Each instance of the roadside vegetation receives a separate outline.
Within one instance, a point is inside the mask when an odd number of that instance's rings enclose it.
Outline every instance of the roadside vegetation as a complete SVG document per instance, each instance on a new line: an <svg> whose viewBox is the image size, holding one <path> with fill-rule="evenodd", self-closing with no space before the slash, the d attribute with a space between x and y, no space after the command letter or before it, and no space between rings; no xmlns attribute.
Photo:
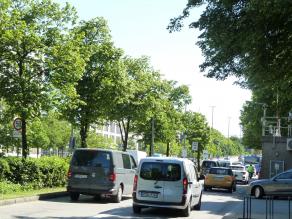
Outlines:
<svg viewBox="0 0 292 219"><path fill-rule="evenodd" d="M6 198L14 196L14 197L19 196L31 194L35 194L50 191L60 191L62 187L64 192L67 178L66 179L69 166L68 158L62 158L52 156L54 157L42 157L38 159L30 158L25 159L14 157L0 157L0 197L6 197Z"/></svg>

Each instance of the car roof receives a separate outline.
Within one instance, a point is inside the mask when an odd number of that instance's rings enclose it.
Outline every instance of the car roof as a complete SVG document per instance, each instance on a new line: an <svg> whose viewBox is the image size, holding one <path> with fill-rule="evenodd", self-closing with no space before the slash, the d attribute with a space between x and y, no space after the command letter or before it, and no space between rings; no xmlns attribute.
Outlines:
<svg viewBox="0 0 292 219"><path fill-rule="evenodd" d="M189 162L193 163L192 161L186 158L169 157L145 157L147 158L143 158L139 161L142 163L143 162L174 162L178 163L185 162Z"/></svg>

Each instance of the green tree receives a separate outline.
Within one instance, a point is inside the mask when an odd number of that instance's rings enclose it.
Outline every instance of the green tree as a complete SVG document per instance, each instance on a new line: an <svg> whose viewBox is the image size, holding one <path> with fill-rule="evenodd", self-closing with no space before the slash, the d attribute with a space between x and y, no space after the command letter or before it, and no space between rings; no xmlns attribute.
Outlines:
<svg viewBox="0 0 292 219"><path fill-rule="evenodd" d="M122 93L119 88L120 81L123 81L123 68L120 60L123 50L115 48L111 40L110 31L105 20L102 18L95 18L88 21L82 21L75 31L76 32L83 35L83 42L82 46L83 50L83 55L88 58L86 61L86 65L83 76L76 85L79 102L69 110L67 108L63 113L69 120L72 123L78 126L80 130L81 146L83 148L87 147L86 139L87 139L89 129L91 124L99 122L106 117L106 113L112 105L115 100L116 96L121 95Z"/></svg>
<svg viewBox="0 0 292 219"><path fill-rule="evenodd" d="M74 23L76 18L76 12L68 4L63 8L49 0L0 0L0 54L0 66L1 70L0 75L0 94L11 107L13 113L22 119L22 154L25 159L29 151L28 149L26 132L27 130L27 121L39 115L40 111L51 103L49 93L53 90L58 94L57 96L62 100L62 104L66 105L66 96L75 96L73 84L82 76L83 61L80 57L79 44L79 38L75 35L69 34L66 28Z"/></svg>
<svg viewBox="0 0 292 219"><path fill-rule="evenodd" d="M189 26L201 30L198 43L206 60L200 65L201 71L207 72L207 77L223 80L230 76L235 76L239 84L244 87L251 89L257 102L266 103L269 107L271 115L280 117L287 116L292 104L292 96L289 92L292 86L292 62L290 61L292 57L292 21L291 17L292 7L292 2L288 0L242 1L243 0L229 1L197 0L188 1L188 2L181 16L171 19L168 29L171 31L179 31L183 26L183 20L190 15L192 7L201 7L203 12L198 20L191 23ZM260 119L254 115L247 115L253 111L244 107L244 109L241 121L245 131L244 134L246 140L249 136L254 143L250 142L249 143L258 145L261 135L258 135L260 129L256 129ZM248 117L256 120L248 122Z"/></svg>
<svg viewBox="0 0 292 219"><path fill-rule="evenodd" d="M159 99L160 90L162 85L159 73L153 70L149 63L148 57L143 57L135 59L128 57L124 58L125 69L127 76L123 81L123 86L125 89L123 93L121 93L120 97L115 101L109 114L109 119L113 121L117 121L121 132L121 138L124 152L128 146L129 133L135 133L135 123L140 122L149 122L153 115L153 112L156 106L154 105L157 103L156 99Z"/></svg>
<svg viewBox="0 0 292 219"><path fill-rule="evenodd" d="M191 98L188 87L184 85L178 87L175 81L162 81L160 92L155 99L155 108L149 110L153 110L152 115L148 120L141 122L136 125L136 130L139 134L143 136L143 139L146 144L150 145L151 141L152 133L151 119L154 118L154 128L155 142L160 142L166 145L165 151L163 153L167 156L172 155L178 151L173 147L178 147L177 140L177 136L182 129L183 129L183 125L181 119L185 104L190 104ZM158 147L154 147L155 151ZM158 150L161 152L161 149Z"/></svg>
<svg viewBox="0 0 292 219"><path fill-rule="evenodd" d="M209 142L210 136L210 130L208 126L206 118L201 114L200 113L192 112L186 112L183 117L184 133L189 146L187 148L188 154L193 154L192 150L190 146L192 145L192 142L198 142L198 149L196 153L198 165L200 162L200 160L203 150L205 150Z"/></svg>

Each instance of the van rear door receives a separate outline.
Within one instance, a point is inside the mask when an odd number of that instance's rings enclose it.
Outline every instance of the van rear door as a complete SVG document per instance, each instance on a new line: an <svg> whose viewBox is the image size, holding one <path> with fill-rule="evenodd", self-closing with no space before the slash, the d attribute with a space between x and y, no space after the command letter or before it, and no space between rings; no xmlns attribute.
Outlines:
<svg viewBox="0 0 292 219"><path fill-rule="evenodd" d="M164 166L164 178L163 176L164 184L164 201L167 202L179 203L182 201L183 187L183 172L185 172L181 169L184 168L178 163L165 163Z"/></svg>
<svg viewBox="0 0 292 219"><path fill-rule="evenodd" d="M106 151L90 150L76 150L72 158L70 170L72 175L69 182L70 186L87 189L103 190L107 190L113 186L113 182L111 182L110 175L112 171L112 154Z"/></svg>
<svg viewBox="0 0 292 219"><path fill-rule="evenodd" d="M139 200L148 201L161 202L163 201L164 191L164 181L162 181L163 169L163 163L157 162L148 161L142 163L140 169L140 175L139 179L137 183L137 199Z"/></svg>

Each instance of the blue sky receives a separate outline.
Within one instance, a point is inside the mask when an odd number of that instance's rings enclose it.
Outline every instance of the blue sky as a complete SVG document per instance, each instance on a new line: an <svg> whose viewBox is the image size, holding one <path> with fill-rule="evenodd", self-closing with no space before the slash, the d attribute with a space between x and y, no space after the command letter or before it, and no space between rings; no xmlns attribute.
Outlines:
<svg viewBox="0 0 292 219"><path fill-rule="evenodd" d="M199 71L199 65L204 61L200 49L196 46L197 38L199 34L197 30L187 28L188 24L199 17L203 9L194 9L191 16L185 21L185 27L182 31L170 34L166 28L169 23L170 18L180 15L188 0L54 0L60 3L68 2L76 8L80 19L87 20L96 17L104 17L108 22L115 45L123 49L126 55L134 57L139 57L143 55L149 56L153 67L161 72L164 78L177 81L181 84L185 84L189 86L192 97L192 104L187 107L188 110L199 112L205 115L210 125L212 120L212 106L216 106L213 109L213 127L226 136L228 135L228 122L229 124L229 135L240 136L239 119L241 106L245 101L250 99L251 91L244 90L233 84L233 78L226 81L218 81L204 77L204 73Z"/></svg>

